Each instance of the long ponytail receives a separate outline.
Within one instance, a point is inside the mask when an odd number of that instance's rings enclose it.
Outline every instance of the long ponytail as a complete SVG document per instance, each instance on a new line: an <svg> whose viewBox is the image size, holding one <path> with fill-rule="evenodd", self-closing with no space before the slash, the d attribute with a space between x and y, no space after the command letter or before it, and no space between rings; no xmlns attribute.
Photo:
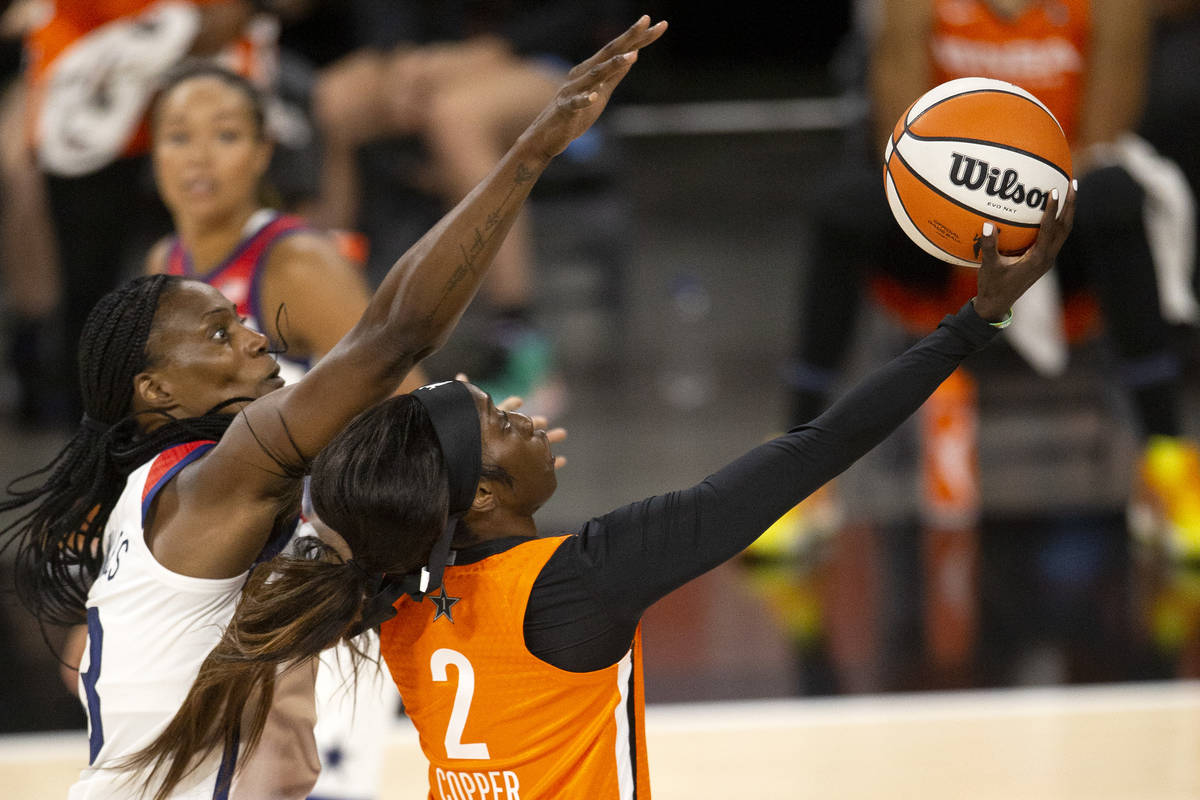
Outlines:
<svg viewBox="0 0 1200 800"><path fill-rule="evenodd" d="M254 569L243 590L235 614L216 647L208 654L184 702L166 728L150 746L121 761L116 768L146 774L148 785L157 786L155 800L162 800L215 750L234 753L241 744L240 762L249 757L261 739L272 702L277 670L297 667L340 641L348 643L355 668L367 657L351 635L362 612L371 579L358 563L342 560L332 548L314 536L300 539L296 555L280 555ZM233 775L222 775L226 783Z"/></svg>
<svg viewBox="0 0 1200 800"><path fill-rule="evenodd" d="M296 555L280 555L253 570L232 619L204 663L186 699L169 725L150 746L122 761L117 767L147 774L160 800L219 748L241 748L240 762L244 763L261 738L273 696L277 669L297 666L340 641L350 642L356 667L364 657L353 642L367 599L373 599L382 573L403 574L425 559L446 521L448 490L446 469L433 425L421 404L407 394L386 400L359 415L321 451L312 464L311 493L318 516L344 538L355 557L346 562L328 545L315 538L302 539Z"/></svg>

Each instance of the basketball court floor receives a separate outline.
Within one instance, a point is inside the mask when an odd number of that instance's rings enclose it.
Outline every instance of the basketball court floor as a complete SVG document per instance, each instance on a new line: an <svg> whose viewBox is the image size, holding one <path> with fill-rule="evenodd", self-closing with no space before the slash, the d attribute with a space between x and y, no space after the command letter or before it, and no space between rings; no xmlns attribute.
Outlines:
<svg viewBox="0 0 1200 800"><path fill-rule="evenodd" d="M650 768L654 798L665 800L754 797L764 800L1087 800L1192 800L1200 794L1200 683L1173 683L1118 687L1054 688L830 699L745 701L651 707L647 719ZM5 797L20 800L63 797L87 752L86 738L79 733L6 737L0 747L0 781ZM401 721L390 736L381 800L412 800L426 795L426 767L412 729Z"/></svg>

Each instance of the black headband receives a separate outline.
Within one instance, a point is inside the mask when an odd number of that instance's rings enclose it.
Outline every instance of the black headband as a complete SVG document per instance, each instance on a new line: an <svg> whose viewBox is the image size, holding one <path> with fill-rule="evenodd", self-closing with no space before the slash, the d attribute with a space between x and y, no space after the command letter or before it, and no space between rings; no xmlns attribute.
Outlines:
<svg viewBox="0 0 1200 800"><path fill-rule="evenodd" d="M443 455L448 478L449 498L447 523L432 548L426 565L416 572L397 578L385 577L371 599L356 630L360 632L378 625L395 615L394 602L405 593L418 602L428 593L440 588L445 566L450 562L450 548L459 519L472 506L482 468L482 447L479 414L474 397L465 383L455 380L428 385L415 390L412 395L425 409L431 421Z"/></svg>
<svg viewBox="0 0 1200 800"><path fill-rule="evenodd" d="M449 480L449 513L452 517L468 510L474 499L482 467L482 447L479 414L474 397L464 382L454 380L424 386L414 391L411 395L422 404L429 416L438 439L444 458Z"/></svg>

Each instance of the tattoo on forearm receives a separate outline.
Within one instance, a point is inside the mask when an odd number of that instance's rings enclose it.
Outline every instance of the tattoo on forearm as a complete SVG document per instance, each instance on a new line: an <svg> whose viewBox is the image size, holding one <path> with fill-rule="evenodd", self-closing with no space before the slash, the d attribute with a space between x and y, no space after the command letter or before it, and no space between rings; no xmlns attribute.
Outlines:
<svg viewBox="0 0 1200 800"><path fill-rule="evenodd" d="M508 207L511 199L519 186L532 181L536 178L535 172L524 164L518 164L512 185L508 192L495 209L486 216L482 230L478 227L474 229L472 238L468 244L460 244L462 259L443 288L441 296L435 306L425 318L426 324L432 324L438 313L449 297L468 274L477 275L480 270L478 263L479 256L495 236L499 225L510 211Z"/></svg>
<svg viewBox="0 0 1200 800"><path fill-rule="evenodd" d="M469 254L472 258L480 252L481 252L487 242L480 230L477 227L474 232L474 238L469 247L465 252ZM490 219L493 215L489 215Z"/></svg>

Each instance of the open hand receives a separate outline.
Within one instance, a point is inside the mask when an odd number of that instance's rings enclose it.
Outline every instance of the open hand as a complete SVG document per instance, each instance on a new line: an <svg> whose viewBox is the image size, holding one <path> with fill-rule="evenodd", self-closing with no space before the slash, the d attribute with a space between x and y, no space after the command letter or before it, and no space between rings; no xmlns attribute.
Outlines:
<svg viewBox="0 0 1200 800"><path fill-rule="evenodd" d="M663 20L651 26L649 16L644 15L632 26L589 58L572 68L553 100L531 124L524 135L536 141L539 149L549 159L560 153L575 139L586 131L597 119L606 106L614 90L637 59L639 49L652 43L659 38L666 29L667 23Z"/></svg>

